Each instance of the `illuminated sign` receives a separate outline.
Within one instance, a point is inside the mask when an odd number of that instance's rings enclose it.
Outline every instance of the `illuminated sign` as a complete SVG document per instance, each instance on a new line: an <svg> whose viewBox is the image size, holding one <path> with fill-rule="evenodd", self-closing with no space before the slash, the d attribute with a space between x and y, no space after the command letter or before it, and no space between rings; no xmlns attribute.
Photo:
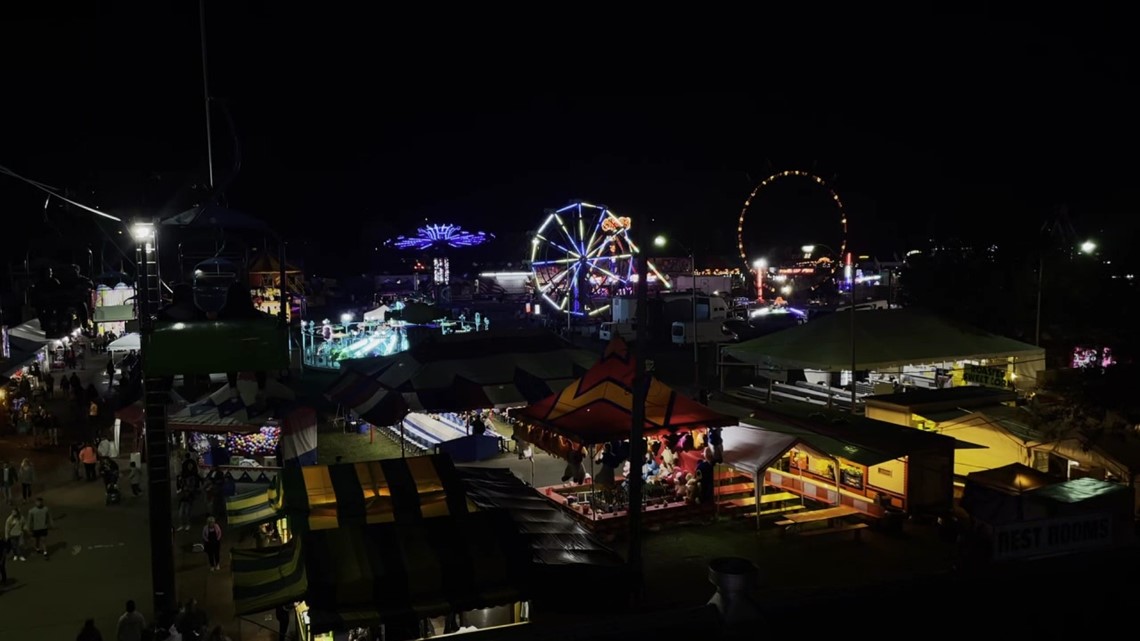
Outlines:
<svg viewBox="0 0 1140 641"><path fill-rule="evenodd" d="M630 229L631 225L631 217L619 217L610 215L603 219L601 226L603 231L610 233Z"/></svg>
<svg viewBox="0 0 1140 641"><path fill-rule="evenodd" d="M9 331L7 326L0 326L0 358L7 360L11 358L9 335Z"/></svg>
<svg viewBox="0 0 1140 641"><path fill-rule="evenodd" d="M1112 518L1107 515L1086 515L1025 522L995 528L993 537L994 557L997 561L1063 553L1108 546L1112 541Z"/></svg>
<svg viewBox="0 0 1140 641"><path fill-rule="evenodd" d="M1006 373L1003 368L980 366L971 364L965 364L963 374L963 378L966 382L986 386L1003 388L1006 387L1005 381Z"/></svg>
<svg viewBox="0 0 1140 641"><path fill-rule="evenodd" d="M815 273L815 268L807 267L794 267L792 268L780 268L777 270L777 274L782 275L809 275Z"/></svg>

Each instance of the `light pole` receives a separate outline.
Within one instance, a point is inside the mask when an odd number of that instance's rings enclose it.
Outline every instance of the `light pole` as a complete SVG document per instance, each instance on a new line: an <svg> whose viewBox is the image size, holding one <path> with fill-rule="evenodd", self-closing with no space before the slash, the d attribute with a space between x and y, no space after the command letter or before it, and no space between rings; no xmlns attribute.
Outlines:
<svg viewBox="0 0 1140 641"><path fill-rule="evenodd" d="M690 294L692 325L694 382L699 394L700 390L700 371L699 348L697 325L698 324L697 313L696 280L695 253L683 244L677 243L690 254L691 282ZM667 238L659 235L654 240L655 247L664 248L669 242Z"/></svg>
<svg viewBox="0 0 1140 641"><path fill-rule="evenodd" d="M764 302L763 289L763 274L768 265L766 258L758 258L752 263L756 273L757 299L760 302Z"/></svg>
<svg viewBox="0 0 1140 641"><path fill-rule="evenodd" d="M143 377L145 449L147 476L153 600L155 614L170 611L175 602L174 550L169 446L166 425L166 406L169 400L169 385L163 378L147 376L153 352L148 345L154 326L154 321L161 305L161 279L158 260L158 248L156 230L152 222L143 221L132 224L130 232L138 247L136 302L137 300Z"/></svg>
<svg viewBox="0 0 1140 641"><path fill-rule="evenodd" d="M1036 316L1035 333L1035 345L1040 347L1041 343L1042 308L1043 286L1043 275L1045 264L1045 254L1043 249L1039 253L1039 263L1037 285ZM1084 254L1089 255L1094 254L1097 248L1097 243L1091 240L1085 240L1079 247L1079 251Z"/></svg>

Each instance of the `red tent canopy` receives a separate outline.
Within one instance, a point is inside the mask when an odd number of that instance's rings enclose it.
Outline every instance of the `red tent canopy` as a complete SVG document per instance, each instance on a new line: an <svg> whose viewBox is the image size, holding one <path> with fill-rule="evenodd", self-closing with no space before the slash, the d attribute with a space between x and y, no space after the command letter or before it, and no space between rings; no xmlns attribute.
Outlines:
<svg viewBox="0 0 1140 641"><path fill-rule="evenodd" d="M512 413L520 422L515 432L518 437L553 453L564 453L573 449L573 444L588 445L629 439L632 423L634 360L626 343L618 336L609 343L602 359L581 377L560 392ZM649 433L699 427L715 427L737 424L737 419L714 411L689 398L679 394L655 378L650 376L646 403L645 432Z"/></svg>

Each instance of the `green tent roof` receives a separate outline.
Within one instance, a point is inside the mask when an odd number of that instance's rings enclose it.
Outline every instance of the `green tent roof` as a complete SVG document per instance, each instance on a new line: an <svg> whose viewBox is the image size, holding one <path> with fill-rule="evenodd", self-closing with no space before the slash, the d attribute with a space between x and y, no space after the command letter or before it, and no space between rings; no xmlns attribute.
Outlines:
<svg viewBox="0 0 1140 641"><path fill-rule="evenodd" d="M866 370L969 359L986 359L1012 357L1022 360L1044 360L1044 349L940 318L921 311L907 310L861 310L854 315L854 359L858 370ZM746 363L776 369L850 370L852 363L852 319L849 312L840 312L791 328L725 348L727 354Z"/></svg>

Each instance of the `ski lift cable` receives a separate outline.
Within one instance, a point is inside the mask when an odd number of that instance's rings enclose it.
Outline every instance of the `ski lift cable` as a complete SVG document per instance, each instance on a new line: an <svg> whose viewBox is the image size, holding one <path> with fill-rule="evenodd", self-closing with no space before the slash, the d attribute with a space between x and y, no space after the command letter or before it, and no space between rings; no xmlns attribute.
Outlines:
<svg viewBox="0 0 1140 641"><path fill-rule="evenodd" d="M49 194L71 205L110 220L117 222L122 223L123 219L75 201L59 194L58 189L20 175L5 167L0 164L0 174L4 174L28 184Z"/></svg>

